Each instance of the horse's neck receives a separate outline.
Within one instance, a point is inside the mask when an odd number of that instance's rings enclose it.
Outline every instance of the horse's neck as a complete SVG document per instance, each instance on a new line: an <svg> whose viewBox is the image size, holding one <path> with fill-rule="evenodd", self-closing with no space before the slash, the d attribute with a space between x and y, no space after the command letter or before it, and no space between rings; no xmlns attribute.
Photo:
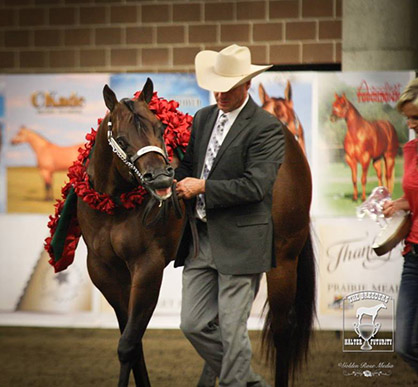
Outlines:
<svg viewBox="0 0 418 387"><path fill-rule="evenodd" d="M358 125L358 122L364 120L363 118L355 107L350 103L349 102L349 107L346 114L345 118L347 122L349 130L353 130L357 129ZM350 125L350 124L354 124L355 125Z"/></svg>
<svg viewBox="0 0 418 387"><path fill-rule="evenodd" d="M27 131L27 141L34 150L37 153L42 152L48 144L50 144L47 140L38 134L34 132L30 131Z"/></svg>
<svg viewBox="0 0 418 387"><path fill-rule="evenodd" d="M357 121L364 119L363 118L357 109L350 103L349 102L349 107L346 114L345 118L347 122L347 123Z"/></svg>

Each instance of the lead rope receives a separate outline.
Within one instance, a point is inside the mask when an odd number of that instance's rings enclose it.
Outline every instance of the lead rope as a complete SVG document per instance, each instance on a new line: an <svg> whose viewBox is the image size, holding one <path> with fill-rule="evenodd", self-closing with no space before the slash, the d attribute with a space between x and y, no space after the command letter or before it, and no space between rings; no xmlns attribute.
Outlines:
<svg viewBox="0 0 418 387"><path fill-rule="evenodd" d="M178 219L182 219L183 215L177 194L175 188L175 183L173 183L172 188L172 194L170 200L160 201L153 196L150 196L150 200L147 202L142 218L142 223L144 227L149 229L157 224L158 222L167 220L169 214L170 206L172 204L175 215ZM147 221L151 212L155 205L155 204L159 202L157 212L153 218L148 222Z"/></svg>
<svg viewBox="0 0 418 387"><path fill-rule="evenodd" d="M174 209L175 215L178 219L182 218L183 215L179 200L176 190L176 183L173 182L172 188L172 192L171 201Z"/></svg>

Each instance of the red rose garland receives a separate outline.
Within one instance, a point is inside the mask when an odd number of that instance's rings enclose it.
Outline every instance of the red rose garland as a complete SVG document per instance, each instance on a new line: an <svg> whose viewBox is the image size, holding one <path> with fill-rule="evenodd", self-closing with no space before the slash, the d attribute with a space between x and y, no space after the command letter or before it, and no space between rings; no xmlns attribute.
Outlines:
<svg viewBox="0 0 418 387"><path fill-rule="evenodd" d="M131 209L142 203L147 192L141 185L130 192L121 194L119 198L119 204L110 195L97 192L91 186L88 178L87 169L89 162L88 158L95 141L97 131L93 129L86 136L87 143L80 149L77 159L69 169L67 174L69 181L62 189L62 199L55 204L55 215L49 217L48 227L51 235L45 239L45 248L51 258L49 263L54 266L56 272L63 270L73 261L75 252L81 233L77 220L75 208L70 210L71 214L66 232L62 253L59 257L55 256L53 246L53 239L58 227L66 200L72 188L76 195L94 209L112 215L117 207L121 206L126 209ZM164 139L170 162L173 156L174 150L178 149L183 155L190 138L190 129L193 117L176 110L179 105L176 101L169 101L158 97L155 91L149 105L150 110L166 125ZM138 98L141 92L136 92L133 99ZM99 127L103 119L98 119Z"/></svg>

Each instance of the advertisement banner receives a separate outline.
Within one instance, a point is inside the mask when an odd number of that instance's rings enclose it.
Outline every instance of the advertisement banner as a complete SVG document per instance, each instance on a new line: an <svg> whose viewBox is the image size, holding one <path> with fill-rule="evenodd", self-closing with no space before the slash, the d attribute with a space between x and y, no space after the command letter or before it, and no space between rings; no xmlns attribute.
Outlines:
<svg viewBox="0 0 418 387"><path fill-rule="evenodd" d="M66 171L76 158L78 149L85 141L85 136L92 128L96 128L98 118L102 117L106 111L101 92L104 84L108 82L108 74L58 74L56 75L12 75L6 77L6 118L5 161L8 173L7 212L42 213L52 213L54 200L61 197L61 188L66 178Z"/></svg>
<svg viewBox="0 0 418 387"><path fill-rule="evenodd" d="M378 223L365 218L361 222L356 217L356 210L377 185L387 185L393 198L401 197L401 183L403 172L402 146L410 137L404 119L396 110L395 105L404 86L415 76L412 72L363 73L267 72L253 78L249 91L254 101L286 124L304 150L311 168L314 193L312 207L313 233L316 244L318 275L318 309L319 329L347 329L347 351L363 349L357 345L360 337L376 349L380 333L392 329L390 318L395 312L402 262L401 245L379 258L371 247L381 229ZM36 321L37 325L116 326L116 319L112 309L91 282L86 269L86 247L81 241L74 262L68 269L55 275L42 248L47 231L48 215L54 213L53 198L58 198L66 176L66 169L75 157L74 153L107 110L102 95L103 85L108 84L119 99L132 97L151 78L159 97L179 102L179 110L193 116L198 109L214 102L213 94L198 88L194 74L132 74L3 75L0 79L0 211L9 213L0 215L0 324L30 324ZM181 270L169 265L165 271L160 297L150 327L178 328L181 299ZM260 317L266 294L266 285L264 279L253 309L249 325L259 328L263 324ZM359 320L358 313L381 304L379 315L371 329L375 337L367 335L369 321Z"/></svg>
<svg viewBox="0 0 418 387"><path fill-rule="evenodd" d="M381 256L376 255L372 247L381 229L377 222L367 219L360 220L353 218L330 218L315 220L315 228L318 241L319 265L319 304L318 313L324 326L328 325L327 318L331 316L332 325L341 329L343 321L343 306L344 299L347 295L358 292L378 292L383 293L396 300L399 288L399 284L403 262L403 258L401 254L402 244L398 245L388 253ZM345 310L345 318L352 319L356 318L356 310L347 303Z"/></svg>
<svg viewBox="0 0 418 387"><path fill-rule="evenodd" d="M410 139L405 120L397 110L395 106L404 87L414 76L413 72L356 73L344 72L318 74L318 109L318 136L315 184L315 194L314 213L319 216L354 216L356 207L360 201L364 201L376 186L386 186L394 198L401 197L401 180L403 172L402 146Z"/></svg>

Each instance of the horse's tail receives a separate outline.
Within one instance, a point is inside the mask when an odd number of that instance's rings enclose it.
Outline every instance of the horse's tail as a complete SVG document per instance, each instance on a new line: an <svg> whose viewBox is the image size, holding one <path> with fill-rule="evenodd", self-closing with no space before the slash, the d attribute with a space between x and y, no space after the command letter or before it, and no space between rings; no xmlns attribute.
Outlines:
<svg viewBox="0 0 418 387"><path fill-rule="evenodd" d="M298 257L296 293L293 305L290 310L287 322L279 322L279 324L287 325L285 329L279 333L280 337L274 338L272 314L270 308L267 313L262 335L263 346L266 348L267 359L274 363L276 368L276 386L287 386L287 381L290 375L293 381L296 371L300 368L307 359L310 339L314 321L316 314L316 273L314 253L311 236L310 233ZM277 340L278 352L275 348L275 338Z"/></svg>

